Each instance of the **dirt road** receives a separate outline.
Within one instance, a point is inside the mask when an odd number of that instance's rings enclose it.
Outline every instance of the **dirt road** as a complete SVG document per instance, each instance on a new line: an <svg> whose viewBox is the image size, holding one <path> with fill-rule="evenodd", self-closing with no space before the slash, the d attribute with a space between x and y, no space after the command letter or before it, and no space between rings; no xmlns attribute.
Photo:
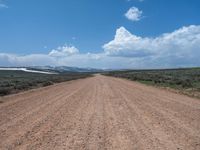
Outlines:
<svg viewBox="0 0 200 150"><path fill-rule="evenodd" d="M47 87L34 90L19 94L6 97L2 99L3 103L0 103L0 150L9 149L33 149L37 150L42 149L46 150L51 149L59 150L60 149L75 149L79 150L83 149L90 150L116 149L125 150L144 150L148 149L155 150L200 150L200 100L195 99L173 93L163 90L122 79L108 77L97 75L95 77L62 83Z"/></svg>

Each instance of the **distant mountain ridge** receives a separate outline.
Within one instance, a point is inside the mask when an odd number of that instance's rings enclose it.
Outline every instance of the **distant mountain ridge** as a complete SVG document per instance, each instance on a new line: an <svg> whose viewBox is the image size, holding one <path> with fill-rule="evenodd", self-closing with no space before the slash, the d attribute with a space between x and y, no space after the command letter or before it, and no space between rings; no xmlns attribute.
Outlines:
<svg viewBox="0 0 200 150"><path fill-rule="evenodd" d="M30 66L32 67L26 67L26 68L34 70L44 71L55 72L59 73L72 72L81 72L79 73L84 72L100 72L104 71L102 69L88 68L71 67L67 66L54 66L56 67L52 66L32 66L34 67Z"/></svg>

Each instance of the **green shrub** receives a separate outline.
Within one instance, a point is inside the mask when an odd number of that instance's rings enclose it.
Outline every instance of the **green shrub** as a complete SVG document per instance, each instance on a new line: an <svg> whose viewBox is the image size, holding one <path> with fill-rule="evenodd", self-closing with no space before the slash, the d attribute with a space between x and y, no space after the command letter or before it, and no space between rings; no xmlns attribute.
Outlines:
<svg viewBox="0 0 200 150"><path fill-rule="evenodd" d="M15 87L14 88L18 90L24 90L29 88L30 86L29 87L28 83L22 83L15 85Z"/></svg>
<svg viewBox="0 0 200 150"><path fill-rule="evenodd" d="M0 96L3 96L11 93L11 88L5 88L7 87L2 88L1 86L0 91Z"/></svg>
<svg viewBox="0 0 200 150"><path fill-rule="evenodd" d="M47 81L43 83L42 82L42 86L48 86L53 84L53 82L51 81Z"/></svg>
<svg viewBox="0 0 200 150"><path fill-rule="evenodd" d="M190 80L186 80L184 81L183 81L181 85L182 85L183 88L189 88L193 87L191 81Z"/></svg>

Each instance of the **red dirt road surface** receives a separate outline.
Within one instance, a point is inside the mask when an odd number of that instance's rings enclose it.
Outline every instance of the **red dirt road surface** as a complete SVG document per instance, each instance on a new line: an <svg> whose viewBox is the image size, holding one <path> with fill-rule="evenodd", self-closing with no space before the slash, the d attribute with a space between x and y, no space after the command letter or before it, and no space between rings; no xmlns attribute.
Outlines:
<svg viewBox="0 0 200 150"><path fill-rule="evenodd" d="M1 98L0 109L0 150L14 149L18 150L31 149L37 150L41 149L46 150L50 149L55 150L65 149L88 150L102 150L106 149L121 150L178 150L200 150L200 100L177 94L138 83L122 79L96 75L95 77L62 83L47 87L33 90L26 92Z"/></svg>

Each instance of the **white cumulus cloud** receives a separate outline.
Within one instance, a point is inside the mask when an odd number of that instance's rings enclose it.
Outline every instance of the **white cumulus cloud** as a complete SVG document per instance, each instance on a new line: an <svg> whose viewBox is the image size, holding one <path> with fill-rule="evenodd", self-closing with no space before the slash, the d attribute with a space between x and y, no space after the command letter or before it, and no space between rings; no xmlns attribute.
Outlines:
<svg viewBox="0 0 200 150"><path fill-rule="evenodd" d="M166 33L154 38L148 37L142 37L132 34L127 30L123 27L121 27L117 29L116 34L114 40L111 41L103 46L104 50L107 55L116 56L137 57L141 57L153 55L156 56L164 55L171 56L175 56L180 57L194 55L199 54L200 48L200 26L199 26L192 25L187 27L183 27L171 33Z"/></svg>
<svg viewBox="0 0 200 150"><path fill-rule="evenodd" d="M79 51L76 47L72 46L63 46L61 47L56 48L58 49L53 49L49 54L49 56L57 57L61 57L74 55L79 53Z"/></svg>
<svg viewBox="0 0 200 150"><path fill-rule="evenodd" d="M132 7L125 13L125 17L130 20L133 21L139 21L141 18L143 12L136 7Z"/></svg>
<svg viewBox="0 0 200 150"><path fill-rule="evenodd" d="M161 68L184 67L189 67L200 66L200 25L190 25L192 26L183 27L170 33L166 33L156 37L143 37L135 35L131 33L126 29L123 26L116 30L116 34L113 40L107 43L103 47L104 51L97 53L82 53L74 46L62 46L50 51L49 54L30 54L24 55L16 54L0 53L0 66L42 66L46 65L57 66L74 66L81 67L104 68L120 69L131 68L138 69Z"/></svg>
<svg viewBox="0 0 200 150"><path fill-rule="evenodd" d="M12 54L4 53L0 53L0 64L1 68L3 66L38 66L43 65L41 66L46 65L54 65L56 64L56 60L52 57L49 56L45 54L34 54L22 55Z"/></svg>

